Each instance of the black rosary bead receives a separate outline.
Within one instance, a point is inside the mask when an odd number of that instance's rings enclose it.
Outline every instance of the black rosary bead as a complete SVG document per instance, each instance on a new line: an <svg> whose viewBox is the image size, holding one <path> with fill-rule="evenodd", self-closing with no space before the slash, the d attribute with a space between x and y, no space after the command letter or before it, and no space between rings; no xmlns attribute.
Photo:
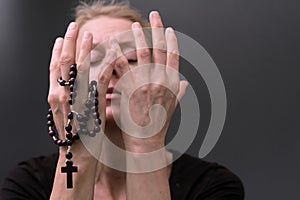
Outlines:
<svg viewBox="0 0 300 200"><path fill-rule="evenodd" d="M96 120L95 118L95 124L97 125L101 125L101 119L97 118Z"/></svg>
<svg viewBox="0 0 300 200"><path fill-rule="evenodd" d="M66 86L66 81L61 78L63 77L59 77L57 80L60 85L62 86Z"/></svg>
<svg viewBox="0 0 300 200"><path fill-rule="evenodd" d="M73 136L71 132L67 132L66 137L67 139L72 140L73 138Z"/></svg>
<svg viewBox="0 0 300 200"><path fill-rule="evenodd" d="M59 146L67 146L67 144L66 140L61 140L61 144L60 142Z"/></svg>
<svg viewBox="0 0 300 200"><path fill-rule="evenodd" d="M47 117L48 121L52 121L53 119L53 118L52 114L48 114Z"/></svg>
<svg viewBox="0 0 300 200"><path fill-rule="evenodd" d="M73 92L75 88L74 85L75 84L70 84L69 88L71 92Z"/></svg>
<svg viewBox="0 0 300 200"><path fill-rule="evenodd" d="M76 98L77 94L76 92L71 92L70 95L71 98Z"/></svg>
<svg viewBox="0 0 300 200"><path fill-rule="evenodd" d="M86 117L80 114L78 114L76 118L78 122L81 122L86 121Z"/></svg>
<svg viewBox="0 0 300 200"><path fill-rule="evenodd" d="M65 156L67 160L68 158L68 160L72 159L73 156L71 152L67 152Z"/></svg>
<svg viewBox="0 0 300 200"><path fill-rule="evenodd" d="M51 137L55 136L55 132L52 130L49 131L49 136Z"/></svg>
<svg viewBox="0 0 300 200"><path fill-rule="evenodd" d="M71 120L73 119L73 112L69 112L68 115L68 119Z"/></svg>
<svg viewBox="0 0 300 200"><path fill-rule="evenodd" d="M75 81L75 78L70 78L69 80L69 84L72 85L74 85Z"/></svg>
<svg viewBox="0 0 300 200"><path fill-rule="evenodd" d="M97 99L95 99L91 102L96 106L98 106L99 103Z"/></svg>
<svg viewBox="0 0 300 200"><path fill-rule="evenodd" d="M91 130L90 132L89 130L89 135L90 137L94 137L96 134L97 133L93 130Z"/></svg>
<svg viewBox="0 0 300 200"><path fill-rule="evenodd" d="M74 102L75 104L74 99L70 98L69 98L68 103L71 105L73 105Z"/></svg>
<svg viewBox="0 0 300 200"><path fill-rule="evenodd" d="M100 117L100 116L98 112L93 112L95 113L92 113L93 118L95 119Z"/></svg>
<svg viewBox="0 0 300 200"><path fill-rule="evenodd" d="M92 113L94 113L98 111L98 106L92 106L91 109Z"/></svg>
<svg viewBox="0 0 300 200"><path fill-rule="evenodd" d="M73 143L73 141L68 139L66 140L65 141L67 146L71 146Z"/></svg>
<svg viewBox="0 0 300 200"><path fill-rule="evenodd" d="M96 125L94 129L94 130L97 134L100 130L100 126L98 126Z"/></svg>
<svg viewBox="0 0 300 200"><path fill-rule="evenodd" d="M70 70L70 71L77 72L77 66L78 65L75 64L71 65Z"/></svg>
<svg viewBox="0 0 300 200"><path fill-rule="evenodd" d="M74 133L72 140L75 140L73 141L78 140L80 139L80 138L77 132L75 135Z"/></svg>
<svg viewBox="0 0 300 200"><path fill-rule="evenodd" d="M58 139L56 144L59 146L63 146L63 141L59 139Z"/></svg>
<svg viewBox="0 0 300 200"><path fill-rule="evenodd" d="M77 74L76 73L75 71L71 71L70 70L69 75L71 78L75 78Z"/></svg>
<svg viewBox="0 0 300 200"><path fill-rule="evenodd" d="M79 133L86 135L88 134L88 130L85 128L81 128L83 129L80 129Z"/></svg>
<svg viewBox="0 0 300 200"><path fill-rule="evenodd" d="M98 83L94 80L93 79L90 83L91 86L96 86L97 84Z"/></svg>
<svg viewBox="0 0 300 200"><path fill-rule="evenodd" d="M96 99L98 96L98 92L97 91L93 91L92 94Z"/></svg>
<svg viewBox="0 0 300 200"><path fill-rule="evenodd" d="M73 161L68 161L70 160L66 161L66 165L68 166L72 166L73 165Z"/></svg>
<svg viewBox="0 0 300 200"><path fill-rule="evenodd" d="M54 124L53 120L49 120L47 123L47 125L52 127Z"/></svg>
<svg viewBox="0 0 300 200"><path fill-rule="evenodd" d="M85 105L87 108L91 108L93 106L93 102L91 100L87 100L85 103Z"/></svg>
<svg viewBox="0 0 300 200"><path fill-rule="evenodd" d="M88 87L88 92L92 92L93 91L93 87L91 86Z"/></svg>
<svg viewBox="0 0 300 200"><path fill-rule="evenodd" d="M81 128L85 128L87 125L87 123L85 121L81 121L80 123L79 121L79 125Z"/></svg>
<svg viewBox="0 0 300 200"><path fill-rule="evenodd" d="M58 144L59 139L55 138L54 140L54 144Z"/></svg>
<svg viewBox="0 0 300 200"><path fill-rule="evenodd" d="M90 113L91 113L89 109L85 110L84 112L86 116L90 115Z"/></svg>
<svg viewBox="0 0 300 200"><path fill-rule="evenodd" d="M69 124L67 124L65 128L66 131L69 132L72 130L72 126Z"/></svg>

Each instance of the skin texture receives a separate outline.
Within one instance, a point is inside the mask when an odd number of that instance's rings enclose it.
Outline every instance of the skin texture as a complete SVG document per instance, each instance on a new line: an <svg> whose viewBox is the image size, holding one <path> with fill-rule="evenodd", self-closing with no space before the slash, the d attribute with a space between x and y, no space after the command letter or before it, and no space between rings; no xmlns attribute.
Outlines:
<svg viewBox="0 0 300 200"><path fill-rule="evenodd" d="M168 69L159 70L155 67L148 67L146 71L131 73L131 85L136 84L140 77L152 80L154 76L158 82L165 83L174 89L175 94L166 88L158 84L147 84L135 91L130 98L129 109L132 119L137 125L144 126L150 123L149 108L154 104L161 104L166 109L166 123L160 131L150 137L144 137L146 133L142 132L134 133L141 137L133 137L132 133L125 132L119 128L112 115L111 98L120 98L120 96L106 93L114 88L118 80L127 72L137 67L151 63L166 65L178 72L179 66L177 39L172 28L168 28L165 32L161 29L153 30L152 34L153 46L152 56L149 50L139 23L133 23L126 19L115 18L100 16L86 22L80 29L76 23L72 22L68 28L64 38L57 38L53 48L50 66L50 84L48 100L53 112L55 123L58 129L60 138L64 138L64 126L67 122L67 113L71 111L68 103L69 93L69 88L59 86L56 80L60 75L64 80L68 80L69 66L76 62L78 69L79 89L82 87L83 95L89 80L97 80L99 96L99 111L102 122L101 127L105 132L106 136L115 144L125 150L132 152L146 153L159 149L164 149L165 138L171 117L179 99L183 96L188 82L178 80L180 76L169 73ZM52 192L51 199L145 199L170 199L170 193L168 180L170 175L171 166L166 167L152 172L137 174L118 171L102 164L87 151L82 143L79 141L72 145L73 161L78 167L79 172L73 175L73 189L66 189L66 175L60 173L60 168L65 165L65 156L66 148L60 146L60 153ZM119 40L109 38L110 36L129 30L133 31L132 38L137 49L134 54L122 53ZM94 68L93 63L97 54L97 45L108 39L107 52L102 64ZM152 28L162 28L163 26L159 13L153 10L148 17ZM153 162L165 162L168 156L167 150L162 152ZM130 84L123 84L121 95L128 95L127 91ZM99 152L103 153L104 144L99 144ZM154 113L154 118L159 118L160 112ZM120 159L108 154L109 159ZM140 165L138 157L133 164ZM122 115L120 108L117 114ZM122 119L118 122L122 125Z"/></svg>

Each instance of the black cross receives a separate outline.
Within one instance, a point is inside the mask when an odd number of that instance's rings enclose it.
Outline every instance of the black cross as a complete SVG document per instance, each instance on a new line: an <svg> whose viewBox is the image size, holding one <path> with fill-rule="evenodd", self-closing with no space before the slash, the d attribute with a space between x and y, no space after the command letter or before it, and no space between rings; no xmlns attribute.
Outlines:
<svg viewBox="0 0 300 200"><path fill-rule="evenodd" d="M78 168L75 166L74 168L73 163L72 161L67 161L66 164L68 166L62 167L61 168L61 173L67 173L67 188L73 188L73 184L72 173L74 172L78 172Z"/></svg>

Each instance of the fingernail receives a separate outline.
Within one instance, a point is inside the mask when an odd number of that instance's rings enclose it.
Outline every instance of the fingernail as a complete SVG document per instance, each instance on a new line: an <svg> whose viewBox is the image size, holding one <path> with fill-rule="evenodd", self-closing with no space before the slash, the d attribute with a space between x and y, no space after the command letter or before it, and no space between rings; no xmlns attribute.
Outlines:
<svg viewBox="0 0 300 200"><path fill-rule="evenodd" d="M134 22L132 25L133 30L134 29L141 28L141 26L139 22Z"/></svg>
<svg viewBox="0 0 300 200"><path fill-rule="evenodd" d="M63 39L60 37L59 37L55 40L55 44L60 44L61 43Z"/></svg>
<svg viewBox="0 0 300 200"><path fill-rule="evenodd" d="M152 10L151 15L156 18L160 18L159 12L157 11L153 11Z"/></svg>
<svg viewBox="0 0 300 200"><path fill-rule="evenodd" d="M86 31L85 31L83 35L84 40L85 39L89 39L90 37L90 33Z"/></svg>
<svg viewBox="0 0 300 200"><path fill-rule="evenodd" d="M71 22L69 25L68 30L74 30L76 28L77 24L75 22Z"/></svg>
<svg viewBox="0 0 300 200"><path fill-rule="evenodd" d="M165 30L171 33L175 32L173 31L175 30L171 27L169 27Z"/></svg>

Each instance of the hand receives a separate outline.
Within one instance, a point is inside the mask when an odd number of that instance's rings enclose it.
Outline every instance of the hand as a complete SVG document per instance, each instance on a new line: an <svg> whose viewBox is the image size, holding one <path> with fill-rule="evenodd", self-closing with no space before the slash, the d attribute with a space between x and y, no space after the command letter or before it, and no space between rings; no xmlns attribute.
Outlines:
<svg viewBox="0 0 300 200"><path fill-rule="evenodd" d="M67 116L71 109L69 104L70 90L68 86L64 87L60 86L57 81L57 78L61 76L64 81L69 79L70 66L77 62L76 94L75 103L72 109L81 114L84 112L84 104L87 98L89 81L90 59L90 54L92 47L93 36L88 32L84 32L81 42L76 47L76 43L78 35L78 25L73 22L69 26L64 38L57 38L53 48L51 61L50 64L50 86L49 90L48 101L52 109L54 121L58 132L59 138L65 139L65 132L64 127L67 123ZM102 81L98 83L98 91L99 95L98 97L99 105L98 111L100 115L102 123L101 128L105 129L105 102L106 104L105 95L109 79L101 79ZM72 151L83 153L86 155L90 155L85 149L80 141L76 141L72 146ZM60 148L63 157L67 148ZM108 74L111 74L112 67L106 68ZM76 131L74 124L72 124L73 127L72 132ZM74 114L74 118L76 119L76 114ZM77 58L76 54L77 51Z"/></svg>
<svg viewBox="0 0 300 200"><path fill-rule="evenodd" d="M165 34L161 19L157 11L150 14L150 22L152 30L152 38L153 46L152 57L142 29L139 23L133 23L132 27L137 51L137 67L129 65L125 58L119 57L119 60L123 60L122 65L115 65L115 71L123 76L120 80L119 88L117 84L117 89L121 90L122 96L120 106L120 125L123 132L123 136L125 144L127 150L135 152L146 152L156 150L164 146L165 138L171 117L179 100L183 96L188 85L186 81L180 81L178 72L179 68L179 60L177 39L172 28L167 28ZM158 104L164 107L164 110L154 105ZM129 107L129 113L127 112Z"/></svg>

